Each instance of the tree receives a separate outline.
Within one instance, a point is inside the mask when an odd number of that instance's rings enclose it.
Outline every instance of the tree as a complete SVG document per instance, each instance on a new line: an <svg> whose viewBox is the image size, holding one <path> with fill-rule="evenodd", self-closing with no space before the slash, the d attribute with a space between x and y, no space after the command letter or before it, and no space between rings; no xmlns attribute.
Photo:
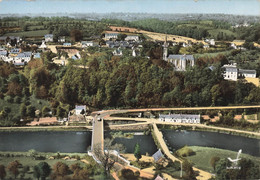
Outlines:
<svg viewBox="0 0 260 180"><path fill-rule="evenodd" d="M76 42L81 40L83 36L82 37L82 32L81 31L77 29L73 29L70 33L71 39Z"/></svg>
<svg viewBox="0 0 260 180"><path fill-rule="evenodd" d="M53 167L54 174L57 176L55 177L57 177L61 176L62 178L66 176L67 175L69 171L69 167L65 164L61 162L57 162Z"/></svg>
<svg viewBox="0 0 260 180"><path fill-rule="evenodd" d="M9 163L7 167L8 171L14 175L15 178L15 180L18 175L19 173L18 167L22 164L18 163L20 162L16 160L14 161Z"/></svg>
<svg viewBox="0 0 260 180"><path fill-rule="evenodd" d="M35 116L35 107L31 106L33 105L28 105L30 106L27 106L26 111L27 116L34 118Z"/></svg>
<svg viewBox="0 0 260 180"><path fill-rule="evenodd" d="M21 117L25 117L26 115L26 106L23 102L20 106L20 113Z"/></svg>
<svg viewBox="0 0 260 180"><path fill-rule="evenodd" d="M51 171L51 169L48 163L44 162L40 162L37 166L39 171L40 176L42 180L46 180L44 179L49 176Z"/></svg>
<svg viewBox="0 0 260 180"><path fill-rule="evenodd" d="M140 158L141 160L142 154L141 156L140 145L137 143L135 146L134 152L134 156L135 156L137 161L139 161Z"/></svg>
<svg viewBox="0 0 260 180"><path fill-rule="evenodd" d="M4 165L0 165L0 179L3 180L4 179L6 175L5 166Z"/></svg>
<svg viewBox="0 0 260 180"><path fill-rule="evenodd" d="M214 156L210 159L210 163L214 170L215 170L216 163L220 160L220 157Z"/></svg>
<svg viewBox="0 0 260 180"><path fill-rule="evenodd" d="M134 175L136 174L130 169L122 169L119 174L119 178L125 180L137 180L139 176L137 175L139 174Z"/></svg>
<svg viewBox="0 0 260 180"><path fill-rule="evenodd" d="M126 34L120 34L122 33L118 34L117 40L122 41L124 41L127 36Z"/></svg>
<svg viewBox="0 0 260 180"><path fill-rule="evenodd" d="M192 167L191 162L190 164L188 160L184 160L183 163L183 170L185 171L186 175L186 176L188 179L192 179L192 180L196 179L196 175Z"/></svg>
<svg viewBox="0 0 260 180"><path fill-rule="evenodd" d="M118 159L117 155L112 154L111 151L113 149L118 149L113 146L112 145L112 140L110 139L105 139L104 142L104 147L105 151L102 150L101 144L99 144L95 145L94 150L93 148L94 153L99 160L100 160L101 164L106 172L108 174L106 175L110 174L110 171L111 169L118 160Z"/></svg>
<svg viewBox="0 0 260 180"><path fill-rule="evenodd" d="M37 177L37 180L39 180L40 176L39 166L38 168L38 166L34 166L33 171L33 175L36 179Z"/></svg>

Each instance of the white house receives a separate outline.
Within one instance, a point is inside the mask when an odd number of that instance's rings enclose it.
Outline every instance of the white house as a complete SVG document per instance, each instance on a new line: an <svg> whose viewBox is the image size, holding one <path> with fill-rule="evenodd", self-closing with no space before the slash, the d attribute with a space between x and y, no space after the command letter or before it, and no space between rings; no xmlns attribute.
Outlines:
<svg viewBox="0 0 260 180"><path fill-rule="evenodd" d="M53 34L46 34L45 37L45 42L53 42Z"/></svg>
<svg viewBox="0 0 260 180"><path fill-rule="evenodd" d="M105 38L106 40L113 39L117 39L118 38L118 34L120 33L117 32L109 32L105 33Z"/></svg>
<svg viewBox="0 0 260 180"><path fill-rule="evenodd" d="M22 63L26 62L27 63L31 60L32 52L22 52L24 53L19 53L14 59L14 63Z"/></svg>
<svg viewBox="0 0 260 180"><path fill-rule="evenodd" d="M80 106L76 105L75 110L76 115L80 115L83 110L84 110L84 114L86 111L86 105L78 105Z"/></svg>
<svg viewBox="0 0 260 180"><path fill-rule="evenodd" d="M63 46L67 47L71 47L72 44L70 43L63 43Z"/></svg>
<svg viewBox="0 0 260 180"><path fill-rule="evenodd" d="M159 114L159 121L165 122L182 123L186 123L199 124L200 122L200 115L188 114L166 114L168 115L163 114Z"/></svg>
<svg viewBox="0 0 260 180"><path fill-rule="evenodd" d="M81 44L82 48L84 48L89 47L98 46L98 43L93 41L82 41Z"/></svg>
<svg viewBox="0 0 260 180"><path fill-rule="evenodd" d="M122 56L123 54L121 49L119 47L117 50L116 48L113 52L113 55L116 56Z"/></svg>
<svg viewBox="0 0 260 180"><path fill-rule="evenodd" d="M137 35L127 35L127 38L126 36L125 41L139 41L139 36Z"/></svg>
<svg viewBox="0 0 260 180"><path fill-rule="evenodd" d="M224 79L228 80L237 81L238 75L238 70L236 66L237 65L224 65L223 67L224 71L224 75L223 73Z"/></svg>
<svg viewBox="0 0 260 180"><path fill-rule="evenodd" d="M205 39L205 42L209 44L210 45L215 46L215 40L213 39Z"/></svg>
<svg viewBox="0 0 260 180"><path fill-rule="evenodd" d="M223 73L224 79L228 80L237 81L238 78L256 78L256 70L240 69L237 68L236 64L232 65L225 65L222 67L224 70L224 75Z"/></svg>
<svg viewBox="0 0 260 180"><path fill-rule="evenodd" d="M1 51L0 52L0 59L3 59L7 57L8 52L5 50Z"/></svg>
<svg viewBox="0 0 260 180"><path fill-rule="evenodd" d="M58 42L63 43L67 40L66 39L65 36L61 36L58 38Z"/></svg>
<svg viewBox="0 0 260 180"><path fill-rule="evenodd" d="M251 70L243 69L239 69L238 73L239 71L239 77L250 78L256 78L256 70Z"/></svg>
<svg viewBox="0 0 260 180"><path fill-rule="evenodd" d="M47 47L47 45L46 45L44 40L43 40L41 45L38 47L41 49L46 49Z"/></svg>

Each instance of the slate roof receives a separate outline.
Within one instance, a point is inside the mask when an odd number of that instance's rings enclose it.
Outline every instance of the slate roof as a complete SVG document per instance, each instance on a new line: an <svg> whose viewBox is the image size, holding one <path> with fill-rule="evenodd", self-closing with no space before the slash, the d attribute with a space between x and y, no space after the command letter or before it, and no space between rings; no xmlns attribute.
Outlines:
<svg viewBox="0 0 260 180"><path fill-rule="evenodd" d="M192 55L172 55L172 54L168 56L168 59L174 59L187 60L194 60L194 56Z"/></svg>
<svg viewBox="0 0 260 180"><path fill-rule="evenodd" d="M10 53L14 54L18 54L20 51L20 49L18 48L15 48L11 49Z"/></svg>
<svg viewBox="0 0 260 180"><path fill-rule="evenodd" d="M0 51L0 55L7 56L7 51L5 49L4 51Z"/></svg>
<svg viewBox="0 0 260 180"><path fill-rule="evenodd" d="M159 160L164 157L160 149L157 151L157 152L152 155L152 157L153 157L155 162L157 162Z"/></svg>
<svg viewBox="0 0 260 180"><path fill-rule="evenodd" d="M47 37L53 38L53 34L47 34L46 33L45 38L49 38Z"/></svg>
<svg viewBox="0 0 260 180"><path fill-rule="evenodd" d="M77 110L82 110L82 109L86 110L86 105L76 105L75 108Z"/></svg>
<svg viewBox="0 0 260 180"><path fill-rule="evenodd" d="M187 118L196 119L200 119L200 115L188 114L165 114L167 115L163 114L159 114L159 118L165 118L180 119L189 119Z"/></svg>
<svg viewBox="0 0 260 180"><path fill-rule="evenodd" d="M32 56L32 52L22 52L24 53L20 53L16 56L19 58L30 57Z"/></svg>
<svg viewBox="0 0 260 180"><path fill-rule="evenodd" d="M256 74L256 70L251 70L243 69L239 69L239 73L248 74Z"/></svg>

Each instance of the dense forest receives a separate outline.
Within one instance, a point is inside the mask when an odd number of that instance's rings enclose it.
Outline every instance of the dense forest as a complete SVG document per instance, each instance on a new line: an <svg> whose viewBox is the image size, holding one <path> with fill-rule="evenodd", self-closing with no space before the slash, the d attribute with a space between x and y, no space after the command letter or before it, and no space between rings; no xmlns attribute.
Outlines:
<svg viewBox="0 0 260 180"><path fill-rule="evenodd" d="M53 114L58 117L66 117L69 110L73 108L75 104L85 104L91 107L95 107L100 109L115 108L149 107L198 106L214 106L250 104L256 104L260 102L260 88L248 83L243 82L243 79L236 82L225 81L222 76L221 63L223 64L226 60L225 56L221 55L207 59L200 58L194 67L189 69L185 72L179 72L173 71L173 66L160 59L125 56L124 57L112 56L111 49L104 49L101 51L82 51L82 60L71 60L67 66L59 66L53 63L51 59L57 55L49 51L41 54L41 59L31 60L24 70L17 70L13 65L2 62L0 64L0 101L4 102L17 104L19 113L16 112L15 116L11 116L10 112L15 110L4 106L0 114L2 125L7 125L11 122L16 122L19 118L34 117L34 111L39 109L42 116L51 110ZM37 107L29 102L32 97L45 100L50 103L45 106ZM144 53L148 54L155 53L160 48L155 46L153 49L146 49ZM209 60L215 66L214 70L209 69L207 64ZM83 63L87 68L79 68L74 65Z"/></svg>

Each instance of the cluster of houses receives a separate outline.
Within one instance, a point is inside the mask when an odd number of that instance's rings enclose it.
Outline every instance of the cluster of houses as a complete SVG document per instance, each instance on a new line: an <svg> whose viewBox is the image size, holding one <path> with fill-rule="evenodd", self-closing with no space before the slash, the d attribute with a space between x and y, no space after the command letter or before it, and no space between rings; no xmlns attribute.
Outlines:
<svg viewBox="0 0 260 180"><path fill-rule="evenodd" d="M200 123L200 115L188 114L159 114L159 121L166 122L181 123L198 124Z"/></svg>
<svg viewBox="0 0 260 180"><path fill-rule="evenodd" d="M13 64L18 66L22 66L26 64L30 61L34 54L33 53L31 52L21 52L23 51L19 48L12 48L9 50L5 48L0 48L0 60L2 60L6 62L13 63ZM35 54L36 55L38 56L38 54Z"/></svg>

